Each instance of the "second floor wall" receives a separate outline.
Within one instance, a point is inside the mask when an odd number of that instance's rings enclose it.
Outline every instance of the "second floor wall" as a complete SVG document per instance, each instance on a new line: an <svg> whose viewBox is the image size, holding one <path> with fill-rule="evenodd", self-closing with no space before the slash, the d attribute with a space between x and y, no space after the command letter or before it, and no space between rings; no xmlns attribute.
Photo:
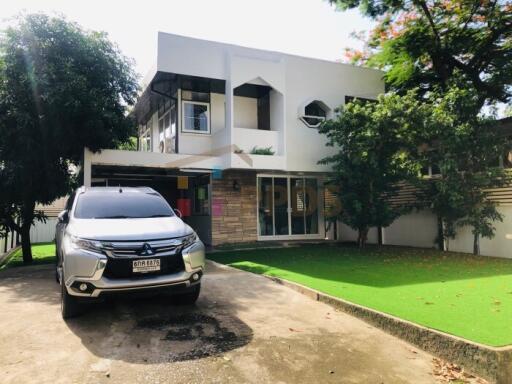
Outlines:
<svg viewBox="0 0 512 384"><path fill-rule="evenodd" d="M157 68L155 74L164 73L177 77L172 99L161 101L169 105L163 108L158 105L148 115L150 119L140 127L141 149L156 152L175 152L186 155L221 155L267 150L282 159L280 168L290 171L326 171L326 167L318 165L318 160L333 153L333 148L326 147L326 138L318 133L318 124L325 119L332 118L337 107L343 105L347 96L375 99L384 89L384 82L380 71L320 60L235 46L161 33L159 35ZM194 89L194 81L210 82L210 89ZM237 168L236 161L227 159L226 168Z"/></svg>

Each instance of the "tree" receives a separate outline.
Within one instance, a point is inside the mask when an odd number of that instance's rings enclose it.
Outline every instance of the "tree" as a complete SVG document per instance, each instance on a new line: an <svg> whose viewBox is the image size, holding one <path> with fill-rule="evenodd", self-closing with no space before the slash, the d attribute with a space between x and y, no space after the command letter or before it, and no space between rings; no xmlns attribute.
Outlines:
<svg viewBox="0 0 512 384"><path fill-rule="evenodd" d="M350 59L386 70L385 78L390 90L404 94L408 90L420 86L420 98L437 88L448 89L456 78L458 88L474 89L478 97L478 109L486 103L493 103L497 102L510 103L512 96L512 16L512 2L507 0L352 0L328 0L342 10L359 7L362 13L377 21L377 27L371 32L365 49L361 52L349 51Z"/></svg>
<svg viewBox="0 0 512 384"><path fill-rule="evenodd" d="M80 163L85 146L94 151L118 146L129 137L135 126L127 117L126 108L134 103L137 90L137 78L132 69L132 62L121 54L118 47L110 42L104 33L83 30L80 26L65 19L38 14L17 17L14 25L3 31L0 42L0 224L21 233L24 262L32 261L29 232L35 220L45 219L43 215L34 211L36 204L48 204L67 193L73 180L70 174L70 165Z"/></svg>
<svg viewBox="0 0 512 384"><path fill-rule="evenodd" d="M417 160L423 167L434 166L438 169L438 174L429 179L421 178L415 180L419 188L418 198L424 207L429 207L437 215L439 223L439 234L438 239L440 249L445 249L449 239L455 237L457 227L468 225L472 227L474 238L474 252L479 253L479 240L481 236L492 238L494 234L493 220L502 220L502 215L497 211L496 206L489 198L489 189L503 186L508 180L504 169L499 166L499 160L507 143L506 138L499 139L494 120L474 115L475 105L479 103L475 92L453 88L439 94L432 94L429 101L423 107L429 111L422 126L423 132L414 140L422 145L426 150L417 152Z"/></svg>
<svg viewBox="0 0 512 384"><path fill-rule="evenodd" d="M365 102L356 100L345 105L339 112L336 119L325 122L320 129L321 133L327 135L328 145L339 148L338 153L322 160L321 163L332 165L333 175L328 184L335 185L333 189L341 204L340 220L358 232L358 246L363 247L366 243L368 232L371 227L388 226L408 207L394 205L391 200L399 191L399 183L417 173L416 164L410 160L410 150L417 150L408 146L413 140L403 139L415 134L417 128L422 120L421 115L424 108L412 92L403 97L393 94L379 97L377 102Z"/></svg>

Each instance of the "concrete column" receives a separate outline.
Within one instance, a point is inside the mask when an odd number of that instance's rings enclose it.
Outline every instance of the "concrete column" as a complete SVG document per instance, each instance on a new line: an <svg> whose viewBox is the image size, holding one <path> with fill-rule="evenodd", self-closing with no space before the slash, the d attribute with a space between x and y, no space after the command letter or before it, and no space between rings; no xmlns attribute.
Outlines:
<svg viewBox="0 0 512 384"><path fill-rule="evenodd" d="M92 168L91 157L92 153L88 148L84 148L83 167L83 184L86 188L91 186Z"/></svg>

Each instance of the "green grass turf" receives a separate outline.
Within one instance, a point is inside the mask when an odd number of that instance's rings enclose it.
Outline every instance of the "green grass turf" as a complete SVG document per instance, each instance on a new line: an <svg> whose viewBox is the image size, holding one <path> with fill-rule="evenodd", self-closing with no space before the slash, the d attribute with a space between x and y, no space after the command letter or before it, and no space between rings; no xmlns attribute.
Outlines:
<svg viewBox="0 0 512 384"><path fill-rule="evenodd" d="M394 247L369 247L363 250L349 246L316 245L285 249L238 251L213 253L208 256L212 260L251 272L278 277L301 284L337 297L393 315L432 328L490 346L512 345L512 260L484 257L422 249Z"/></svg>
<svg viewBox="0 0 512 384"><path fill-rule="evenodd" d="M3 265L0 269L4 269L14 267L18 267L28 265L55 263L55 245L52 241L52 243L41 243L33 244L32 247L33 263L29 264L24 264L23 262L21 249L18 249L10 258L7 263Z"/></svg>

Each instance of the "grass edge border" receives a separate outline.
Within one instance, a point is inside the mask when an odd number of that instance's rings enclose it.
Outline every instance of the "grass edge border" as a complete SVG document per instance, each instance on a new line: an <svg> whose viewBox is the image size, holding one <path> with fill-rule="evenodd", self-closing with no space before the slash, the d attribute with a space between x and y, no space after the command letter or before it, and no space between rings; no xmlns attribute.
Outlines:
<svg viewBox="0 0 512 384"><path fill-rule="evenodd" d="M322 302L360 319L388 333L414 345L425 351L457 364L469 371L499 384L512 383L512 346L494 347L478 343L434 329L423 326L374 309L344 300L291 281L277 277L247 271L208 259L209 262L222 269L240 271L264 277L276 283L287 287L316 301Z"/></svg>
<svg viewBox="0 0 512 384"><path fill-rule="evenodd" d="M21 247L21 245L18 245L11 249L3 255L0 258L0 268L2 268L8 263L10 259Z"/></svg>

